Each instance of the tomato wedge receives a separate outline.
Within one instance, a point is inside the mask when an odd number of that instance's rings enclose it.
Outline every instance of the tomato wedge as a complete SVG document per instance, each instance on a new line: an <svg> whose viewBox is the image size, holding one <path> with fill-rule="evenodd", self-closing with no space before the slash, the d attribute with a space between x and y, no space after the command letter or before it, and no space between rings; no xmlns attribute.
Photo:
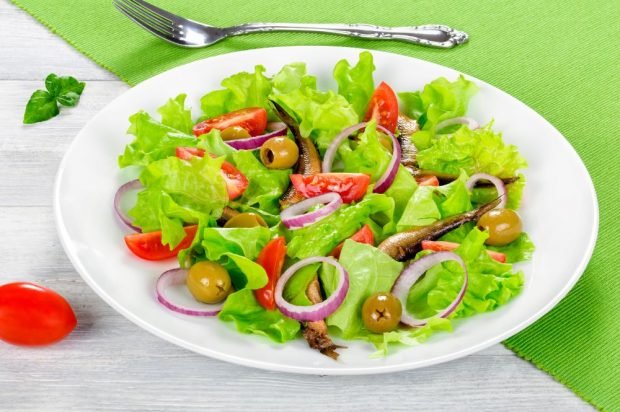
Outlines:
<svg viewBox="0 0 620 412"><path fill-rule="evenodd" d="M59 294L47 288L29 282L17 282L0 286L0 339L15 345L45 345L54 343L61 340L71 333L77 324L77 319L69 303Z"/></svg>
<svg viewBox="0 0 620 412"><path fill-rule="evenodd" d="M437 177L433 175L429 175L431 176L423 176L416 178L416 181L419 186L439 186L439 181Z"/></svg>
<svg viewBox="0 0 620 412"><path fill-rule="evenodd" d="M370 176L362 173L319 173L319 174L304 176L300 174L291 174L290 178L293 185L297 191L307 198L314 197L325 193L332 192L339 193L345 203L349 203L362 199L368 188L370 181Z"/></svg>
<svg viewBox="0 0 620 412"><path fill-rule="evenodd" d="M384 127L393 133L396 131L398 119L398 100L396 95L390 86L386 82L381 82L374 92L370 100L369 105L364 120L367 121L371 119L375 119L379 125Z"/></svg>
<svg viewBox="0 0 620 412"><path fill-rule="evenodd" d="M243 194L249 183L247 178L234 166L231 163L224 161L221 167L221 174L225 181L229 198L231 200L235 199ZM176 156L181 159L188 160L195 156L204 157L205 151L201 149L190 147L176 147ZM212 158L217 156L211 154Z"/></svg>
<svg viewBox="0 0 620 412"><path fill-rule="evenodd" d="M453 251L461 245L453 242L441 241L430 241L422 241L422 250L441 251ZM487 251L488 255L493 259L501 263L506 263L506 256L504 253L488 250Z"/></svg>
<svg viewBox="0 0 620 412"><path fill-rule="evenodd" d="M230 127L237 126L241 127L247 130L251 136L255 136L263 134L266 128L267 122L267 111L263 108L253 107L255 108L248 108L235 111L212 118L208 119L196 124L193 128L193 133L197 136L207 133L213 129L223 130Z"/></svg>
<svg viewBox="0 0 620 412"><path fill-rule="evenodd" d="M269 310L274 310L276 306L275 301L275 286L281 274L286 254L286 246L284 237L277 237L268 242L259 255L256 262L261 265L265 270L268 278L267 284L260 289L254 290L255 296L260 305Z"/></svg>
<svg viewBox="0 0 620 412"><path fill-rule="evenodd" d="M161 260L175 257L180 251L189 247L194 239L198 226L194 225L184 227L186 236L177 247L172 250L166 245L162 245L162 238L161 231L150 232L146 233L138 233L125 236L125 243L132 253L141 258L147 260Z"/></svg>
<svg viewBox="0 0 620 412"><path fill-rule="evenodd" d="M374 245L374 235L369 225L366 224L357 232L348 239L350 239L359 243ZM329 255L339 259L341 251L344 245L344 241L337 245Z"/></svg>

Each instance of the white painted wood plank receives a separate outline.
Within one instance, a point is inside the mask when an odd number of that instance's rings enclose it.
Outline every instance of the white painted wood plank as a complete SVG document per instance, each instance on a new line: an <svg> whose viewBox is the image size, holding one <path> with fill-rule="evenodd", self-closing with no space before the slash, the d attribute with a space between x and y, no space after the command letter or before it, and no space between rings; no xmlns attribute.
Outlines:
<svg viewBox="0 0 620 412"><path fill-rule="evenodd" d="M95 63L74 49L67 43L38 22L32 17L6 0L0 0L0 79L27 80L44 79L51 71L60 74L70 74L82 80L117 80L116 76L100 67Z"/></svg>
<svg viewBox="0 0 620 412"><path fill-rule="evenodd" d="M208 408L222 410L449 410L504 410L508 411L587 410L592 409L564 387L499 345L457 361L421 370L370 377L314 377L265 372L228 364L197 355L156 338L129 322L99 299L77 275L60 247L54 226L51 205L52 182L58 163L71 140L90 118L127 87L7 1L0 0L0 87L3 97L0 101L0 248L0 283L16 280L30 280L52 287L71 301L78 315L80 326L65 342L48 348L26 349L0 344L0 411L67 411L201 410ZM31 92L42 85L42 81L49 72L67 73L89 82L79 107L52 121L32 127L21 126L22 111Z"/></svg>

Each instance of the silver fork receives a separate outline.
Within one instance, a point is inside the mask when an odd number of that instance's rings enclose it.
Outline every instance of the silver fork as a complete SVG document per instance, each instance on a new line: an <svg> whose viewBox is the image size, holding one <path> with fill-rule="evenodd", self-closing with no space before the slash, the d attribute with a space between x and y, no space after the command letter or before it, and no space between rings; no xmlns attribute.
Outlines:
<svg viewBox="0 0 620 412"><path fill-rule="evenodd" d="M366 24L309 24L287 23L250 23L222 28L212 26L181 17L153 5L143 0L113 0L114 6L127 17L146 30L158 37L176 45L193 48L205 47L232 36L263 32L279 31L312 32L326 33L380 40L398 40L430 47L445 48L451 48L464 43L468 40L468 35L464 32L456 30L444 25L428 25L404 27L384 27Z"/></svg>

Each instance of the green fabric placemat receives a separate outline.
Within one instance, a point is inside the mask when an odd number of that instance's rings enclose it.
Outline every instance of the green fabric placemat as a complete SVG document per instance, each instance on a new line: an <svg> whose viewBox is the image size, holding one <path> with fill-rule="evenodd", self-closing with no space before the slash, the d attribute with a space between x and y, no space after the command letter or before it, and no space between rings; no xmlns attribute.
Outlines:
<svg viewBox="0 0 620 412"><path fill-rule="evenodd" d="M442 23L467 31L471 36L470 43L452 50L427 49L398 42L371 41L316 34L265 33L231 39L205 49L193 50L177 48L150 36L116 11L109 0L12 0L88 56L130 84L135 84L172 67L209 56L240 50L279 45L326 45L360 47L395 52L440 63L485 80L524 101L557 127L577 150L585 162L595 182L601 209L600 234L597 248L586 273L567 298L549 314L528 329L505 342L507 346L553 376L599 409L620 410L620 275L620 201L620 45L620 1L596 0L567 2L559 0L487 0L479 1L417 0L401 1L367 0L363 2L306 0L157 0L156 4L186 16L220 26L255 21L319 22L364 22L382 25L406 25Z"/></svg>

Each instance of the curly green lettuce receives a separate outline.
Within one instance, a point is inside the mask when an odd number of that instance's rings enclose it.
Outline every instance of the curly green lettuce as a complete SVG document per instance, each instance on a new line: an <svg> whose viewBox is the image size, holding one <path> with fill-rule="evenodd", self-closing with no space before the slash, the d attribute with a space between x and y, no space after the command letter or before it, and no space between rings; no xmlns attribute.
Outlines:
<svg viewBox="0 0 620 412"><path fill-rule="evenodd" d="M214 159L209 156L185 161L172 156L152 162L144 168L139 179L146 188L138 194L136 205L128 213L134 223L145 232L162 230L162 243L172 249L178 245L185 236L184 224L194 224L200 221L219 217L228 202L228 197L225 183L220 173L222 158Z"/></svg>
<svg viewBox="0 0 620 412"><path fill-rule="evenodd" d="M401 111L408 116L418 121L421 130L413 134L413 141L418 149L426 148L437 131L436 127L438 123L444 120L465 115L471 97L476 94L479 89L473 82L466 79L461 75L456 81L451 82L442 77L427 84L422 91L399 93Z"/></svg>
<svg viewBox="0 0 620 412"><path fill-rule="evenodd" d="M375 69L373 62L373 55L367 51L360 53L358 63L352 67L346 59L340 60L335 66L333 72L333 76L337 83L338 87L338 93L346 98L346 99L353 107L357 113L359 118L363 118L367 110L370 99L374 91L374 86L373 73Z"/></svg>

